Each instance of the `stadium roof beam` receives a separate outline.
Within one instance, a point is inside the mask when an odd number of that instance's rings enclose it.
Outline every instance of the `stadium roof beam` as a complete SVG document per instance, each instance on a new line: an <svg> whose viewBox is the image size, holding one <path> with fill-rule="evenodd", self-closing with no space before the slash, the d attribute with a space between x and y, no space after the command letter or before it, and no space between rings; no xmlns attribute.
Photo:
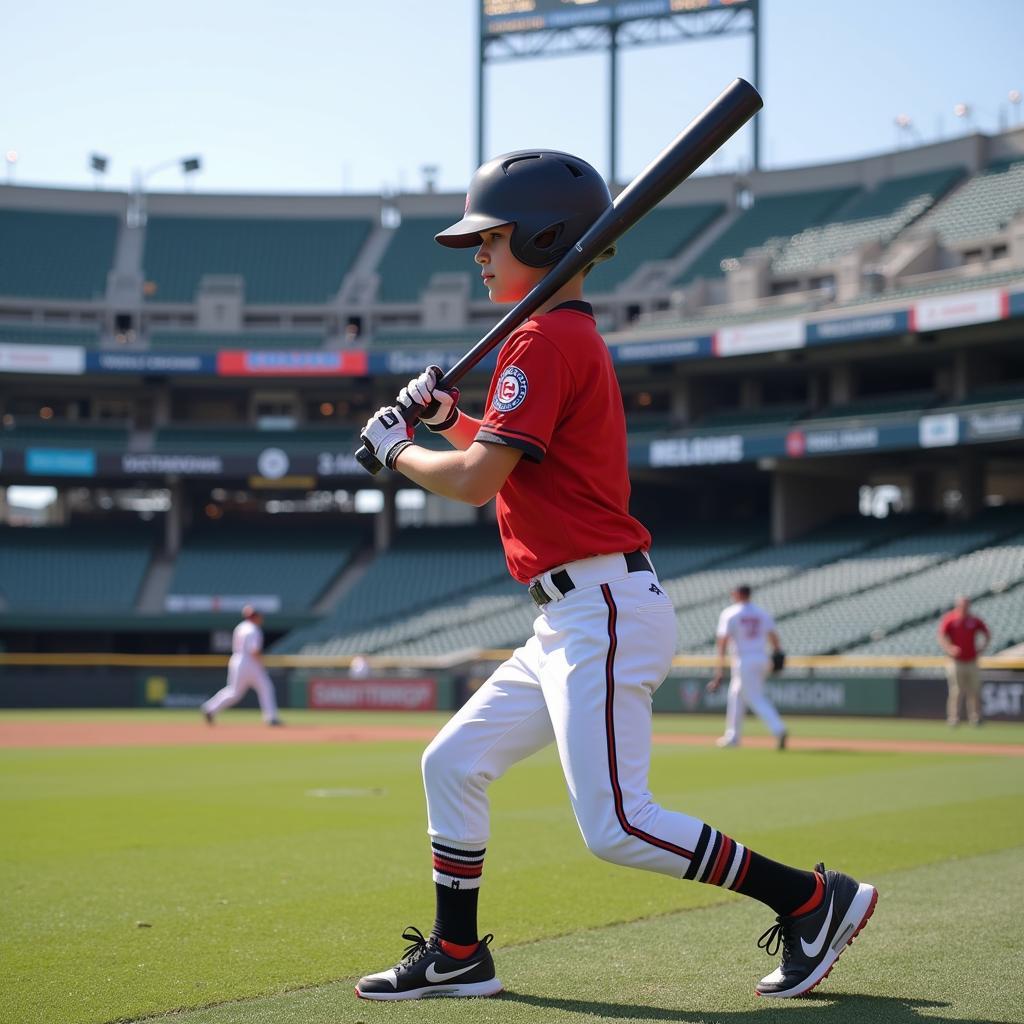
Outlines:
<svg viewBox="0 0 1024 1024"><path fill-rule="evenodd" d="M513 17L502 20L488 10L488 0L481 0L477 95L477 165L485 161L485 69L487 63L606 50L609 55L609 86L608 109L609 131L609 182L617 181L618 118L618 50L623 47L677 43L719 37L748 34L752 37L752 85L759 87L761 56L759 10L759 0L733 0L729 6L712 6L713 0L688 0L689 10L653 15L623 16L620 12L626 5L599 2L577 14L595 23L566 25L552 24L557 15L545 10L550 4L538 4L536 15L522 22ZM760 118L753 120L752 168L760 168ZM633 5L639 11L645 5Z"/></svg>

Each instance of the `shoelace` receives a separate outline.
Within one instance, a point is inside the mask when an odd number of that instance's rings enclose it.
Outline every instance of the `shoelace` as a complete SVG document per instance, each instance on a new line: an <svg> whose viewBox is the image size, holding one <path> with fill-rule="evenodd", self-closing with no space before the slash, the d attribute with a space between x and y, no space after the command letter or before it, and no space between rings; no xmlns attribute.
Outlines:
<svg viewBox="0 0 1024 1024"><path fill-rule="evenodd" d="M765 931L759 939L757 945L764 950L770 956L777 955L781 946L782 952L782 962L785 963L789 958L789 949L792 943L793 935L791 922L785 921L782 917L778 917L775 924Z"/></svg>
<svg viewBox="0 0 1024 1024"><path fill-rule="evenodd" d="M416 926L407 926L401 937L410 944L403 953L401 962L412 964L421 958L428 951L428 940Z"/></svg>

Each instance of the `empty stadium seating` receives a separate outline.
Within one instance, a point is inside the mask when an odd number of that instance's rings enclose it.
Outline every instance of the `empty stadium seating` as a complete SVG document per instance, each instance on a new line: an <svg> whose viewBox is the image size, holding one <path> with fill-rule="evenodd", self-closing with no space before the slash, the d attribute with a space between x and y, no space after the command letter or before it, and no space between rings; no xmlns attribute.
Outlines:
<svg viewBox="0 0 1024 1024"><path fill-rule="evenodd" d="M495 526L401 530L391 548L376 557L364 575L320 623L289 635L275 651L316 653L331 639L374 625L395 623L413 614L434 609L440 602L459 601L503 580L507 572Z"/></svg>
<svg viewBox="0 0 1024 1024"><path fill-rule="evenodd" d="M148 221L143 259L144 275L152 290L146 297L156 302L193 302L203 275L241 275L245 282L246 304L295 303L325 303L333 299L371 229L371 221L362 219L304 220L150 216Z"/></svg>
<svg viewBox="0 0 1024 1024"><path fill-rule="evenodd" d="M325 332L245 332L234 334L158 328L149 332L150 347L156 349L199 349L205 351L224 349L314 349L323 347L326 339Z"/></svg>
<svg viewBox="0 0 1024 1024"><path fill-rule="evenodd" d="M12 210L0 212L0 295L52 299L102 300L106 290L107 276L113 262L118 230L118 219L113 215Z"/></svg>
<svg viewBox="0 0 1024 1024"><path fill-rule="evenodd" d="M725 211L723 204L704 204L702 205L657 208L644 218L619 241L614 259L596 266L588 275L587 290L598 294L612 291L647 261L669 259L676 255Z"/></svg>
<svg viewBox="0 0 1024 1024"><path fill-rule="evenodd" d="M96 525L76 523L65 527L23 528L0 527L0 591L11 612L85 613L132 611L155 545L154 532L139 524Z"/></svg>
<svg viewBox="0 0 1024 1024"><path fill-rule="evenodd" d="M1018 158L993 165L986 171L971 178L918 221L913 230L915 234L933 232L946 244L979 239L1003 231L1013 217L1024 209L1024 160Z"/></svg>
<svg viewBox="0 0 1024 1024"><path fill-rule="evenodd" d="M451 249L440 246L434 239L434 235L450 225L457 217L403 217L390 241L377 268L380 279L378 302L418 302L432 275L441 272L458 272L467 274L472 280L471 297L485 298L486 294L480 282L479 268L473 263L473 249Z"/></svg>
<svg viewBox="0 0 1024 1024"><path fill-rule="evenodd" d="M160 427L154 435L153 450L159 452L203 452L233 454L256 452L270 446L285 447L288 451L309 454L336 450L339 444L348 449L354 444L355 427L312 427L289 430L261 430L249 425L228 426L217 424L200 424L193 426Z"/></svg>
<svg viewBox="0 0 1024 1024"><path fill-rule="evenodd" d="M248 527L228 522L207 525L185 537L168 590L168 595L237 596L276 595L280 598L282 612L307 610L350 560L365 538L351 529L322 530L292 529L276 531L272 526Z"/></svg>
<svg viewBox="0 0 1024 1024"><path fill-rule="evenodd" d="M788 240L773 261L773 270L779 274L814 271L840 256L867 242L887 244L902 230L920 216L963 175L963 168L952 168L887 181L870 191L856 194L824 224L806 228Z"/></svg>
<svg viewBox="0 0 1024 1024"><path fill-rule="evenodd" d="M129 436L129 427L125 422L65 421L50 421L34 420L24 423L17 420L10 426L0 427L0 444L17 448L36 446L70 448L90 448L99 451L122 451L126 448Z"/></svg>
<svg viewBox="0 0 1024 1024"><path fill-rule="evenodd" d="M700 277L709 278L720 277L723 273L721 264L725 259L742 257L749 249L760 248L777 252L786 240L808 227L820 223L857 192L856 188L838 188L781 195L770 195L757 198L752 207L742 212L726 230L707 246L679 277L677 283L687 283Z"/></svg>
<svg viewBox="0 0 1024 1024"><path fill-rule="evenodd" d="M98 326L88 327L69 327L50 325L3 323L0 327L0 342L19 344L64 345L96 346L99 340L99 330Z"/></svg>

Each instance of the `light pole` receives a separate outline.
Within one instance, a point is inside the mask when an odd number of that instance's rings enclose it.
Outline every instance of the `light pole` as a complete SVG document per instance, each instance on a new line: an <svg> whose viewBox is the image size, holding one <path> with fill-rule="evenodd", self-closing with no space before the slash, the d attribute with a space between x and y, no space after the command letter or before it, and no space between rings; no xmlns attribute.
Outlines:
<svg viewBox="0 0 1024 1024"><path fill-rule="evenodd" d="M11 149L5 152L5 158L7 177L7 184L13 184L14 172L18 159L18 154L16 150Z"/></svg>
<svg viewBox="0 0 1024 1024"><path fill-rule="evenodd" d="M189 175L199 171L201 167L201 157L194 156L164 161L146 170L136 169L133 173L132 198L127 213L127 222L129 227L142 227L146 221L145 184L148 179L160 171L179 165L187 183Z"/></svg>
<svg viewBox="0 0 1024 1024"><path fill-rule="evenodd" d="M954 115L965 122L969 134L973 130L972 111L971 106L963 101L955 105L953 109Z"/></svg>
<svg viewBox="0 0 1024 1024"><path fill-rule="evenodd" d="M1016 127L1020 122L1020 109L1022 97L1021 91L1017 89L1011 89L1007 95L1013 111L1012 122Z"/></svg>

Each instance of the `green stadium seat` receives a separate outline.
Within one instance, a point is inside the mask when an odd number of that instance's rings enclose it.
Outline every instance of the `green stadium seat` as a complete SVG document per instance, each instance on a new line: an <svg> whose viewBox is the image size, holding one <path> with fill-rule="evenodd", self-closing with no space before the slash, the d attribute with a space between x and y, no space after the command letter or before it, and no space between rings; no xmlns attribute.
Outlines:
<svg viewBox="0 0 1024 1024"><path fill-rule="evenodd" d="M0 342L18 344L63 345L74 345L86 347L95 347L99 345L99 327L69 327L48 325L0 323Z"/></svg>
<svg viewBox="0 0 1024 1024"><path fill-rule="evenodd" d="M1010 221L1024 209L1024 159L1019 158L1000 162L970 179L937 205L916 223L912 229L914 234L935 232L944 244L948 244L991 237L1006 229Z"/></svg>
<svg viewBox="0 0 1024 1024"><path fill-rule="evenodd" d="M587 290L596 294L612 292L644 263L654 260L668 260L677 255L726 210L724 204L705 204L693 206L658 207L644 218L619 241L615 258L594 267L587 279Z"/></svg>
<svg viewBox="0 0 1024 1024"><path fill-rule="evenodd" d="M823 224L806 228L788 240L773 261L773 271L778 275L806 272L821 272L830 262L867 242L878 242L885 246L901 231L924 213L964 175L963 168L952 168L918 175L888 180L870 191L857 193Z"/></svg>
<svg viewBox="0 0 1024 1024"><path fill-rule="evenodd" d="M477 298L487 298L479 277L479 269L473 262L473 249L448 249L434 242L434 235L450 225L458 216L446 217L403 217L401 224L395 231L377 267L380 280L378 301L386 303L417 303L434 273L449 272L464 273L472 279L471 296Z"/></svg>
<svg viewBox="0 0 1024 1024"><path fill-rule="evenodd" d="M677 279L677 284L686 284L698 278L717 278L724 274L721 264L724 260L742 257L749 249L758 248L779 252L787 240L804 229L822 222L859 190L852 188L835 188L808 192L757 197L752 207L742 212L734 222L703 250L695 260Z"/></svg>
<svg viewBox="0 0 1024 1024"><path fill-rule="evenodd" d="M118 218L112 215L98 214L60 213L7 209L0 212L0 296L29 298L94 300L104 298L108 275L113 263L118 233Z"/></svg>
<svg viewBox="0 0 1024 1024"><path fill-rule="evenodd" d="M126 523L115 525L74 524L70 526L30 528L0 527L0 591L6 600L8 611L15 613L43 611L57 613L104 612L132 612L156 543L153 531L141 524Z"/></svg>
<svg viewBox="0 0 1024 1024"><path fill-rule="evenodd" d="M369 219L269 219L180 217L151 216L147 224L143 263L145 278L155 289L146 298L156 302L192 303L203 275L241 275L245 282L245 300L248 305L280 303L325 303L333 299L373 226Z"/></svg>

